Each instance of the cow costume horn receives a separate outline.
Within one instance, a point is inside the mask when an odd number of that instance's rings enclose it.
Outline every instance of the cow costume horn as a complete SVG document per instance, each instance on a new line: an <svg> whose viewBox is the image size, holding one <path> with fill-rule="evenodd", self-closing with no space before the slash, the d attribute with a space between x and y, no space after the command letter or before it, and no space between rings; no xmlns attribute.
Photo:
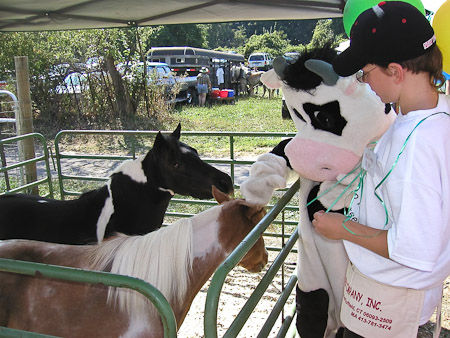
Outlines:
<svg viewBox="0 0 450 338"><path fill-rule="evenodd" d="M312 72L318 75L323 79L323 83L328 86L333 86L338 82L339 76L333 69L331 64L322 60L310 59L304 62L306 68Z"/></svg>
<svg viewBox="0 0 450 338"><path fill-rule="evenodd" d="M286 67L286 61L284 57L276 57L273 62L273 67L276 73L280 79L283 79L284 77L284 71Z"/></svg>

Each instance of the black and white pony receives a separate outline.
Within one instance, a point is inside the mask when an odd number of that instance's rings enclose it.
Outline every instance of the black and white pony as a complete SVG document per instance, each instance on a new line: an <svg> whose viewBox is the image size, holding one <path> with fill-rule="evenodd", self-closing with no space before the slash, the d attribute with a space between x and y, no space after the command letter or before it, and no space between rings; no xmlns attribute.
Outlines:
<svg viewBox="0 0 450 338"><path fill-rule="evenodd" d="M123 162L113 173L105 186L82 194L78 199L64 201L22 194L5 195L0 197L0 239L29 239L66 244L84 244L101 241L116 232L132 235L140 235L148 233L161 227L167 207L175 193L202 199L213 198L211 190L213 185L229 195L233 190L232 180L229 176L201 160L195 149L179 141L181 126L179 125L171 135L157 134L152 148L147 154L136 159Z"/></svg>

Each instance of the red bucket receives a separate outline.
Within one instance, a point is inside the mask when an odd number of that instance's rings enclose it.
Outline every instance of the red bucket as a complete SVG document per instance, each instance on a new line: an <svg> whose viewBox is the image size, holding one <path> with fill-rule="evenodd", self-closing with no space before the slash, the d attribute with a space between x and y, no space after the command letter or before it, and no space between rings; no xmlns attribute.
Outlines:
<svg viewBox="0 0 450 338"><path fill-rule="evenodd" d="M228 91L226 90L220 90L220 96L221 98L225 98L228 97Z"/></svg>
<svg viewBox="0 0 450 338"><path fill-rule="evenodd" d="M216 89L218 90L212 90L211 93L211 97L215 98L219 98L220 96L220 90Z"/></svg>

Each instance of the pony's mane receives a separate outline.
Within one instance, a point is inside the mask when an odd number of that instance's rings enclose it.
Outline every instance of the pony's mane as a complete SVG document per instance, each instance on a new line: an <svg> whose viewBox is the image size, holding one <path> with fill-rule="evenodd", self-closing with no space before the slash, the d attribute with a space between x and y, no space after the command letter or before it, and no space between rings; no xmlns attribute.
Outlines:
<svg viewBox="0 0 450 338"><path fill-rule="evenodd" d="M144 280L159 289L170 303L179 302L186 292L193 261L193 243L192 220L189 218L180 220L173 224L143 236L128 236L121 234L98 245L93 246L87 250L87 260L90 264L90 269L94 270L107 271L117 274L133 276ZM141 294L129 289L120 289L110 287L108 294L108 301L116 300L121 310L127 311L131 318L138 316L146 315L154 309L150 302Z"/></svg>

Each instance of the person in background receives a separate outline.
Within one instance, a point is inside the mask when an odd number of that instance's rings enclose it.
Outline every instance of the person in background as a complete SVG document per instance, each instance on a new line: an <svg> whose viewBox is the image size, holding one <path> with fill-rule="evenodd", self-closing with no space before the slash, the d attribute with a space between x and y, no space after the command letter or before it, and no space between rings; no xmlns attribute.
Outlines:
<svg viewBox="0 0 450 338"><path fill-rule="evenodd" d="M197 77L197 89L199 96L199 106L204 106L206 102L206 98L208 92L209 93L211 89L211 83L210 78L208 74L208 70L206 67L202 67L199 72L198 76Z"/></svg>
<svg viewBox="0 0 450 338"><path fill-rule="evenodd" d="M219 67L216 72L217 79L218 81L218 86L220 90L224 89L224 71L222 67Z"/></svg>
<svg viewBox="0 0 450 338"><path fill-rule="evenodd" d="M339 76L348 76L357 73L357 79L368 84L384 103L398 103L398 115L393 124L374 146L367 148L362 161L362 168L348 216L330 212L316 212L312 223L318 233L332 240L343 240L350 262L347 272L340 318L345 326L344 337L416 337L419 325L425 324L437 308L439 319L443 282L450 275L450 98L438 92L438 84L444 84L442 72L442 55L437 45L433 29L423 14L410 4L399 1L385 1L363 12L352 26L350 47L336 57L332 67ZM441 329L438 319L436 329Z"/></svg>

